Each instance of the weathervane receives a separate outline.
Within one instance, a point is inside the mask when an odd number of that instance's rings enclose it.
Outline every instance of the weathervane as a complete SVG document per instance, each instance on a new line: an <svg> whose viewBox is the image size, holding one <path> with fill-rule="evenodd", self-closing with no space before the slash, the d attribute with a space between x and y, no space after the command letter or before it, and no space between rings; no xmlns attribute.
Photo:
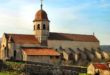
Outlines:
<svg viewBox="0 0 110 75"><path fill-rule="evenodd" d="M42 2L43 0L41 0L41 10L43 5L42 4Z"/></svg>

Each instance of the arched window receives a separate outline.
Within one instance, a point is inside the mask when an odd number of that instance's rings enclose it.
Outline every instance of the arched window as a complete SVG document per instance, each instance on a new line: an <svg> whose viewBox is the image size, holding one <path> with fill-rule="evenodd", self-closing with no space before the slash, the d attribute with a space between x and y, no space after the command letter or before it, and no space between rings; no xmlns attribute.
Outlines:
<svg viewBox="0 0 110 75"><path fill-rule="evenodd" d="M40 30L40 24L38 24L37 27L38 30Z"/></svg>
<svg viewBox="0 0 110 75"><path fill-rule="evenodd" d="M44 23L43 25L43 29L46 29L46 25Z"/></svg>
<svg viewBox="0 0 110 75"><path fill-rule="evenodd" d="M14 50L14 59L16 59L16 50Z"/></svg>

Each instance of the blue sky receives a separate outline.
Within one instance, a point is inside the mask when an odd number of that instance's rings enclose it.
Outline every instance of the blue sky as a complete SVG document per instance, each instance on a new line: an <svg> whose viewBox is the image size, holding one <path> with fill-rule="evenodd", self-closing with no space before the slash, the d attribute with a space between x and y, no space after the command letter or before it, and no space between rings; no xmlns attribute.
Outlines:
<svg viewBox="0 0 110 75"><path fill-rule="evenodd" d="M50 31L53 32L73 33L80 34L91 34L94 32L96 37L100 40L100 44L103 45L110 45L110 0L44 0L43 3L43 8L47 13L50 21ZM40 8L40 0L0 0L0 36L1 38L4 32L9 33L33 34L33 22L32 22L35 16L35 14Z"/></svg>

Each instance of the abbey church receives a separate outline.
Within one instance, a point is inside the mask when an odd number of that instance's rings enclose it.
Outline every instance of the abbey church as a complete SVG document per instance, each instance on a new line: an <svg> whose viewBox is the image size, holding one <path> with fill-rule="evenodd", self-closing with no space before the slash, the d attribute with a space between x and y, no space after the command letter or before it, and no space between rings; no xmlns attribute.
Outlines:
<svg viewBox="0 0 110 75"><path fill-rule="evenodd" d="M55 64L59 64L63 61L69 61L73 63L77 63L81 61L85 62L89 62L95 59L101 60L104 59L109 59L109 55L105 52L104 51L100 51L100 43L98 39L96 38L94 34L90 35L75 34L64 33L60 33L54 32L56 33L50 32L50 21L46 12L42 8L42 3L41 5L41 9L35 14L35 18L33 21L33 34L28 34L30 35L24 34L20 34L8 33L4 33L2 39L1 44L0 55L0 59L5 60L13 60L28 61L37 62L46 63ZM74 33L74 31L72 32Z"/></svg>

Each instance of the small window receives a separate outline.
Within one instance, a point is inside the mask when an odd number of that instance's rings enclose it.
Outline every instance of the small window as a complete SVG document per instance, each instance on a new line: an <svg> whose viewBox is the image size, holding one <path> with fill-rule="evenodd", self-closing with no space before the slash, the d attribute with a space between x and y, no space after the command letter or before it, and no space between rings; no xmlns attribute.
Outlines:
<svg viewBox="0 0 110 75"><path fill-rule="evenodd" d="M16 50L14 50L14 59L16 59Z"/></svg>
<svg viewBox="0 0 110 75"><path fill-rule="evenodd" d="M54 58L52 57L54 56L50 56L50 59Z"/></svg>
<svg viewBox="0 0 110 75"><path fill-rule="evenodd" d="M59 59L59 56L56 56L57 59Z"/></svg>
<svg viewBox="0 0 110 75"><path fill-rule="evenodd" d="M44 23L43 25L43 29L46 29L46 25Z"/></svg>
<svg viewBox="0 0 110 75"><path fill-rule="evenodd" d="M40 24L38 24L37 27L38 30L40 30Z"/></svg>

